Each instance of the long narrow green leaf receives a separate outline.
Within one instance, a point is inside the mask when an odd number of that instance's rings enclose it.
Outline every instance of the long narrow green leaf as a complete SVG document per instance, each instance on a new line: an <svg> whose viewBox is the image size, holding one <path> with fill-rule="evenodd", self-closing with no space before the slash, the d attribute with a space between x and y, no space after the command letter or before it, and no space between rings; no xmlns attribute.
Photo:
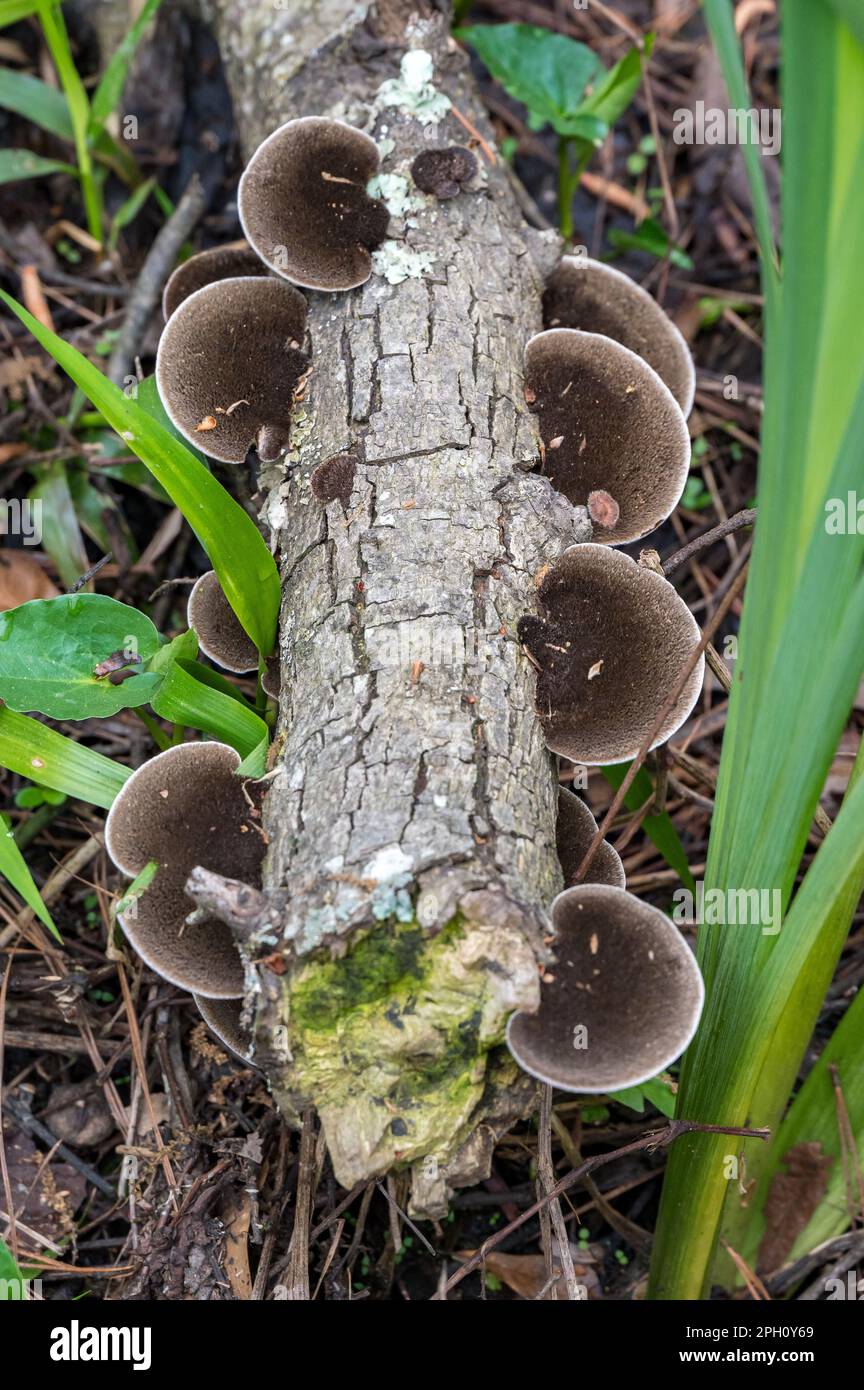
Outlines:
<svg viewBox="0 0 864 1390"><path fill-rule="evenodd" d="M0 765L22 776L36 780L44 786L108 810L130 774L131 770L44 725L35 719L0 706Z"/></svg>
<svg viewBox="0 0 864 1390"><path fill-rule="evenodd" d="M72 166L60 161L39 156L26 149L16 148L0 150L0 184L16 182L60 172L75 175L78 171Z"/></svg>
<svg viewBox="0 0 864 1390"><path fill-rule="evenodd" d="M7 879L18 894L38 917L58 941L63 941L33 879L25 860L14 839L8 818L0 814L0 873Z"/></svg>
<svg viewBox="0 0 864 1390"><path fill-rule="evenodd" d="M222 589L243 627L264 656L273 650L280 599L280 582L275 562L253 521L191 452L112 383L79 352L45 327L11 297L0 290L0 297L82 390L163 487L194 530L218 576Z"/></svg>
<svg viewBox="0 0 864 1390"><path fill-rule="evenodd" d="M177 724L193 727L235 748L243 759L240 770L251 776L260 776L264 773L269 735L266 723L244 702L240 702L213 685L196 678L197 663L183 662L172 663L151 705L158 715Z"/></svg>
<svg viewBox="0 0 864 1390"><path fill-rule="evenodd" d="M112 56L94 93L91 104L91 132L98 130L113 112L119 103L128 71L141 38L160 5L162 0L148 0L143 9L123 38Z"/></svg>
<svg viewBox="0 0 864 1390"><path fill-rule="evenodd" d="M41 0L38 11L44 34L67 100L72 125L82 191L90 234L101 242L102 236L101 213L101 198L94 179L88 135L90 109L88 96L74 61L60 5Z"/></svg>
<svg viewBox="0 0 864 1390"><path fill-rule="evenodd" d="M74 133L67 100L62 92L33 76L3 67L0 71L0 107L12 111L58 137L69 140L74 140Z"/></svg>

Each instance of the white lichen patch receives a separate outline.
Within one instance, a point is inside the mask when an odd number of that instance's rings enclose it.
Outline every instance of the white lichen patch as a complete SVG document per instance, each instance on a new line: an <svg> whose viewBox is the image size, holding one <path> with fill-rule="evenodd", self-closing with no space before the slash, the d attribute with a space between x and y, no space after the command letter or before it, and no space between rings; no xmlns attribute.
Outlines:
<svg viewBox="0 0 864 1390"><path fill-rule="evenodd" d="M415 49L405 54L400 63L400 77L386 80L379 88L376 99L376 107L394 107L404 114L411 115L420 123L425 125L440 121L451 107L450 99L443 93L438 91L432 82L433 66L431 55L423 49Z"/></svg>
<svg viewBox="0 0 864 1390"><path fill-rule="evenodd" d="M370 196L383 202L392 217L403 218L423 208L426 201L414 192L411 184L405 176L393 173L381 173L374 176L367 185L367 191Z"/></svg>
<svg viewBox="0 0 864 1390"><path fill-rule="evenodd" d="M398 844L392 844L382 848L367 862L360 877L382 883L409 872L413 869L413 859L406 854Z"/></svg>
<svg viewBox="0 0 864 1390"><path fill-rule="evenodd" d="M434 262L433 256L428 251L416 251L407 244L388 239L372 255L373 270L376 274L382 276L390 284L398 284L410 278L420 278L431 272Z"/></svg>

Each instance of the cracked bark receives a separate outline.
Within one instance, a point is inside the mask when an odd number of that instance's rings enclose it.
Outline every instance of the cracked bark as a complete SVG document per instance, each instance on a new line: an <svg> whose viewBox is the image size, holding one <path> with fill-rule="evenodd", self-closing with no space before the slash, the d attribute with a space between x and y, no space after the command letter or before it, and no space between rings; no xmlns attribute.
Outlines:
<svg viewBox="0 0 864 1390"><path fill-rule="evenodd" d="M314 370L289 455L264 475L265 509L283 574L278 759L264 811L270 842L264 887L278 894L280 931L262 928L249 972L259 1056L285 1112L312 1101L318 1106L338 1177L346 1185L395 1164L413 1164L415 1210L440 1209L446 1184L477 1179L495 1135L525 1102L525 1085L498 1049L506 1016L515 1006L536 1006L546 905L562 884L555 851L556 778L533 707L534 676L515 639L518 618L533 607L537 572L569 545L591 537L588 520L529 470L537 458L536 429L522 396L522 353L527 337L539 329L542 276L557 257L557 242L525 226L504 170L482 160L481 187L443 203L419 195L420 207L390 230L432 268L394 285L377 274L358 292L308 296ZM405 175L420 149L466 141L465 130L451 113L431 126L375 104L381 82L396 76L406 48L423 48L434 59L434 84L488 139L489 129L463 55L448 37L446 16L419 3L389 0L370 10L346 0L301 0L282 10L266 0L206 0L203 7L221 42L246 155L277 125L302 113L338 116L394 142L382 169ZM329 1063L298 1024L299 1000L321 958L352 958L358 941L377 935L397 951L401 932L421 933L408 1005L401 979L396 1020L361 991L329 1037ZM320 505L308 488L313 467L341 452L357 459L351 502ZM470 1056L448 1071L454 1028L471 1031ZM288 972L278 975L259 961L274 949L286 955ZM424 1072L447 1076L439 1091L421 1084ZM394 923L408 892L411 924ZM324 976L341 1001L344 977Z"/></svg>

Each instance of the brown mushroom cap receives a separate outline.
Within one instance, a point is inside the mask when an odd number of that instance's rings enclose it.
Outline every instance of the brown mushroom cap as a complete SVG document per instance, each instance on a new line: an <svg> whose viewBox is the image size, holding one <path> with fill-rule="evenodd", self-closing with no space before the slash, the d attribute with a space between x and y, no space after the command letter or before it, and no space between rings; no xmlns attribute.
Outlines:
<svg viewBox="0 0 864 1390"><path fill-rule="evenodd" d="M234 749L222 743L200 742L177 745L153 757L130 776L110 809L105 828L105 845L114 864L131 879L154 859L160 866L150 885L129 911L120 914L120 922L130 943L152 969L177 986L211 998L238 998L243 992L243 967L229 928L215 918L186 922L196 905L184 890L191 869L198 865L258 886L265 845L254 814L256 787L245 787L235 773L241 759Z"/></svg>
<svg viewBox="0 0 864 1390"><path fill-rule="evenodd" d="M338 454L318 464L310 476L310 489L317 500L325 506L338 499L346 510L349 505L355 479L357 458L349 454Z"/></svg>
<svg viewBox="0 0 864 1390"><path fill-rule="evenodd" d="M366 185L379 169L380 155L375 142L365 133L341 121L318 117L304 117L290 121L268 136L252 156L239 183L238 212L245 236L267 266L300 287L329 291L350 290L368 281L372 269L371 253L386 237L389 215L384 204L368 196Z"/></svg>
<svg viewBox="0 0 864 1390"><path fill-rule="evenodd" d="M563 1090L580 1093L602 1093L638 1085L659 1074L685 1050L696 1031L704 1000L704 987L699 968L683 936L664 913L615 886L587 884L565 890L552 903L555 963L549 967L551 982L542 984L540 1005L536 1015L517 1011L508 1022L507 1043L518 1063L527 1073Z"/></svg>
<svg viewBox="0 0 864 1390"><path fill-rule="evenodd" d="M566 888L575 883L576 875L597 831L597 822L587 805L571 791L561 786L559 790L558 813L556 825L556 846ZM599 844L588 869L586 882L605 884L622 888L627 885L621 858L610 842L604 839Z"/></svg>
<svg viewBox="0 0 864 1390"><path fill-rule="evenodd" d="M564 256L547 282L543 298L544 323L547 329L558 327L583 330L612 338L643 358L665 382L686 417L692 408L695 391L695 371L690 350L681 332L650 294L623 272L591 258Z"/></svg>
<svg viewBox="0 0 864 1390"><path fill-rule="evenodd" d="M448 199L458 195L463 185L475 177L478 169L477 159L469 149L463 146L456 145L447 147L423 150L414 160L411 166L411 172L414 183L422 191L441 199Z"/></svg>
<svg viewBox="0 0 864 1390"><path fill-rule="evenodd" d="M224 279L253 276L266 276L267 268L244 239L194 254L173 271L164 289L162 302L163 314L166 321L181 303L193 293L207 285Z"/></svg>
<svg viewBox="0 0 864 1390"><path fill-rule="evenodd" d="M536 706L548 748L572 761L587 765L619 763L633 758L651 731L684 666L701 639L698 625L672 585L663 577L616 550L592 543L569 547L547 572L537 592L543 617L522 617L517 634L537 668ZM701 654L683 690L652 743L653 748L666 741L688 717L698 697L704 677L704 658Z"/></svg>
<svg viewBox="0 0 864 1390"><path fill-rule="evenodd" d="M194 993L193 999L204 1021L213 1034L240 1060L247 1063L251 1060L254 1049L251 1034L241 1023L242 999L211 999Z"/></svg>
<svg viewBox="0 0 864 1390"><path fill-rule="evenodd" d="M162 333L156 358L156 380L160 397L173 424L188 441L222 462L242 463L253 445L263 463L276 459L289 442L294 385L309 363L300 348L306 324L306 302L301 293L283 281L267 277L234 277L209 284L189 295L172 314Z"/></svg>
<svg viewBox="0 0 864 1390"><path fill-rule="evenodd" d="M201 651L225 670L240 674L258 670L259 661L258 650L242 626L224 594L215 571L209 571L199 578L190 593L187 608L187 623L196 634Z"/></svg>
<svg viewBox="0 0 864 1390"><path fill-rule="evenodd" d="M656 372L640 357L609 337L570 329L551 329L530 338L525 352L524 375L532 410L536 412L545 450L542 473L573 505L585 505L590 494L600 491L609 494L620 510L615 523L607 528L595 524L594 540L617 545L641 538L657 527L674 509L687 482L691 453L689 433L681 408Z"/></svg>

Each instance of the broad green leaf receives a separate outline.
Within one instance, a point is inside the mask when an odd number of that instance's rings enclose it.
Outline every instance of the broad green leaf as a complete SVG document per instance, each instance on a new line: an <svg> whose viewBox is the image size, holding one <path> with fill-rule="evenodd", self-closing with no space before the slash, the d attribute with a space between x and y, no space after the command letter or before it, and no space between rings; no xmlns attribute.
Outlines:
<svg viewBox="0 0 864 1390"><path fill-rule="evenodd" d="M828 0L838 17L850 30L859 44L864 48L864 9L859 0Z"/></svg>
<svg viewBox="0 0 864 1390"><path fill-rule="evenodd" d="M158 715L175 723L195 728L235 748L243 760L239 769L250 776L261 776L265 769L269 734L266 724L244 701L234 698L216 685L199 678L199 674L207 669L197 663L183 661L173 663L151 705Z"/></svg>
<svg viewBox="0 0 864 1390"><path fill-rule="evenodd" d="M644 51L634 47L607 73L592 93L585 98L580 107L580 113L597 117L610 129L630 105L641 83L643 51L645 56L649 58L653 47L654 34L647 34L644 43Z"/></svg>
<svg viewBox="0 0 864 1390"><path fill-rule="evenodd" d="M0 815L0 872L9 882L18 894L39 918L57 940L63 942L60 935L34 881L24 858L15 842L13 832L6 816Z"/></svg>
<svg viewBox="0 0 864 1390"><path fill-rule="evenodd" d="M589 84L605 78L606 72L599 58L586 45L547 29L525 24L498 24L463 28L456 31L456 36L473 47L491 73L514 99L521 101L538 121L551 124L558 134L596 139L597 119L582 122L580 107Z"/></svg>
<svg viewBox="0 0 864 1390"><path fill-rule="evenodd" d="M197 459L195 455L104 376L86 358L45 327L12 298L0 290L0 297L71 377L164 488L194 530L218 576L225 595L244 628L264 656L273 650L281 593L278 572L272 556L252 519Z"/></svg>
<svg viewBox="0 0 864 1390"><path fill-rule="evenodd" d="M61 172L76 175L77 171L73 166L61 161L41 157L26 149L10 149L0 150L0 184L19 181Z"/></svg>
<svg viewBox="0 0 864 1390"><path fill-rule="evenodd" d="M678 875L684 885L695 895L696 887L683 846L674 824L666 812L647 815L642 824L643 830L669 865ZM654 792L654 787L648 772L643 768L638 772L625 797L625 804L628 810L637 813ZM631 765L627 764L609 765L600 769L604 777L617 791Z"/></svg>
<svg viewBox="0 0 864 1390"><path fill-rule="evenodd" d="M27 716L0 706L0 765L29 779L36 779L45 786L100 807L108 809L131 773L130 769Z"/></svg>
<svg viewBox="0 0 864 1390"><path fill-rule="evenodd" d="M63 139L73 140L74 134L67 101L62 92L37 78L8 68L0 68L0 107L12 111L45 130Z"/></svg>
<svg viewBox="0 0 864 1390"><path fill-rule="evenodd" d="M159 7L161 0L147 0L139 16L131 26L113 54L91 100L91 132L100 128L119 104L128 72L138 45L146 29Z"/></svg>
<svg viewBox="0 0 864 1390"><path fill-rule="evenodd" d="M0 697L13 711L42 713L56 719L103 718L150 701L162 679L156 672L142 673L144 664L159 650L160 636L148 616L105 595L78 593L25 603L0 615ZM128 670L139 672L114 685L106 674L94 674L100 664L110 662L112 671Z"/></svg>
<svg viewBox="0 0 864 1390"><path fill-rule="evenodd" d="M683 269L693 270L693 261L685 252L671 243L661 224L652 218L645 218L635 231L629 232L616 228L610 229L607 239L612 247L619 251L635 250L644 252L660 259L669 259L671 263Z"/></svg>

